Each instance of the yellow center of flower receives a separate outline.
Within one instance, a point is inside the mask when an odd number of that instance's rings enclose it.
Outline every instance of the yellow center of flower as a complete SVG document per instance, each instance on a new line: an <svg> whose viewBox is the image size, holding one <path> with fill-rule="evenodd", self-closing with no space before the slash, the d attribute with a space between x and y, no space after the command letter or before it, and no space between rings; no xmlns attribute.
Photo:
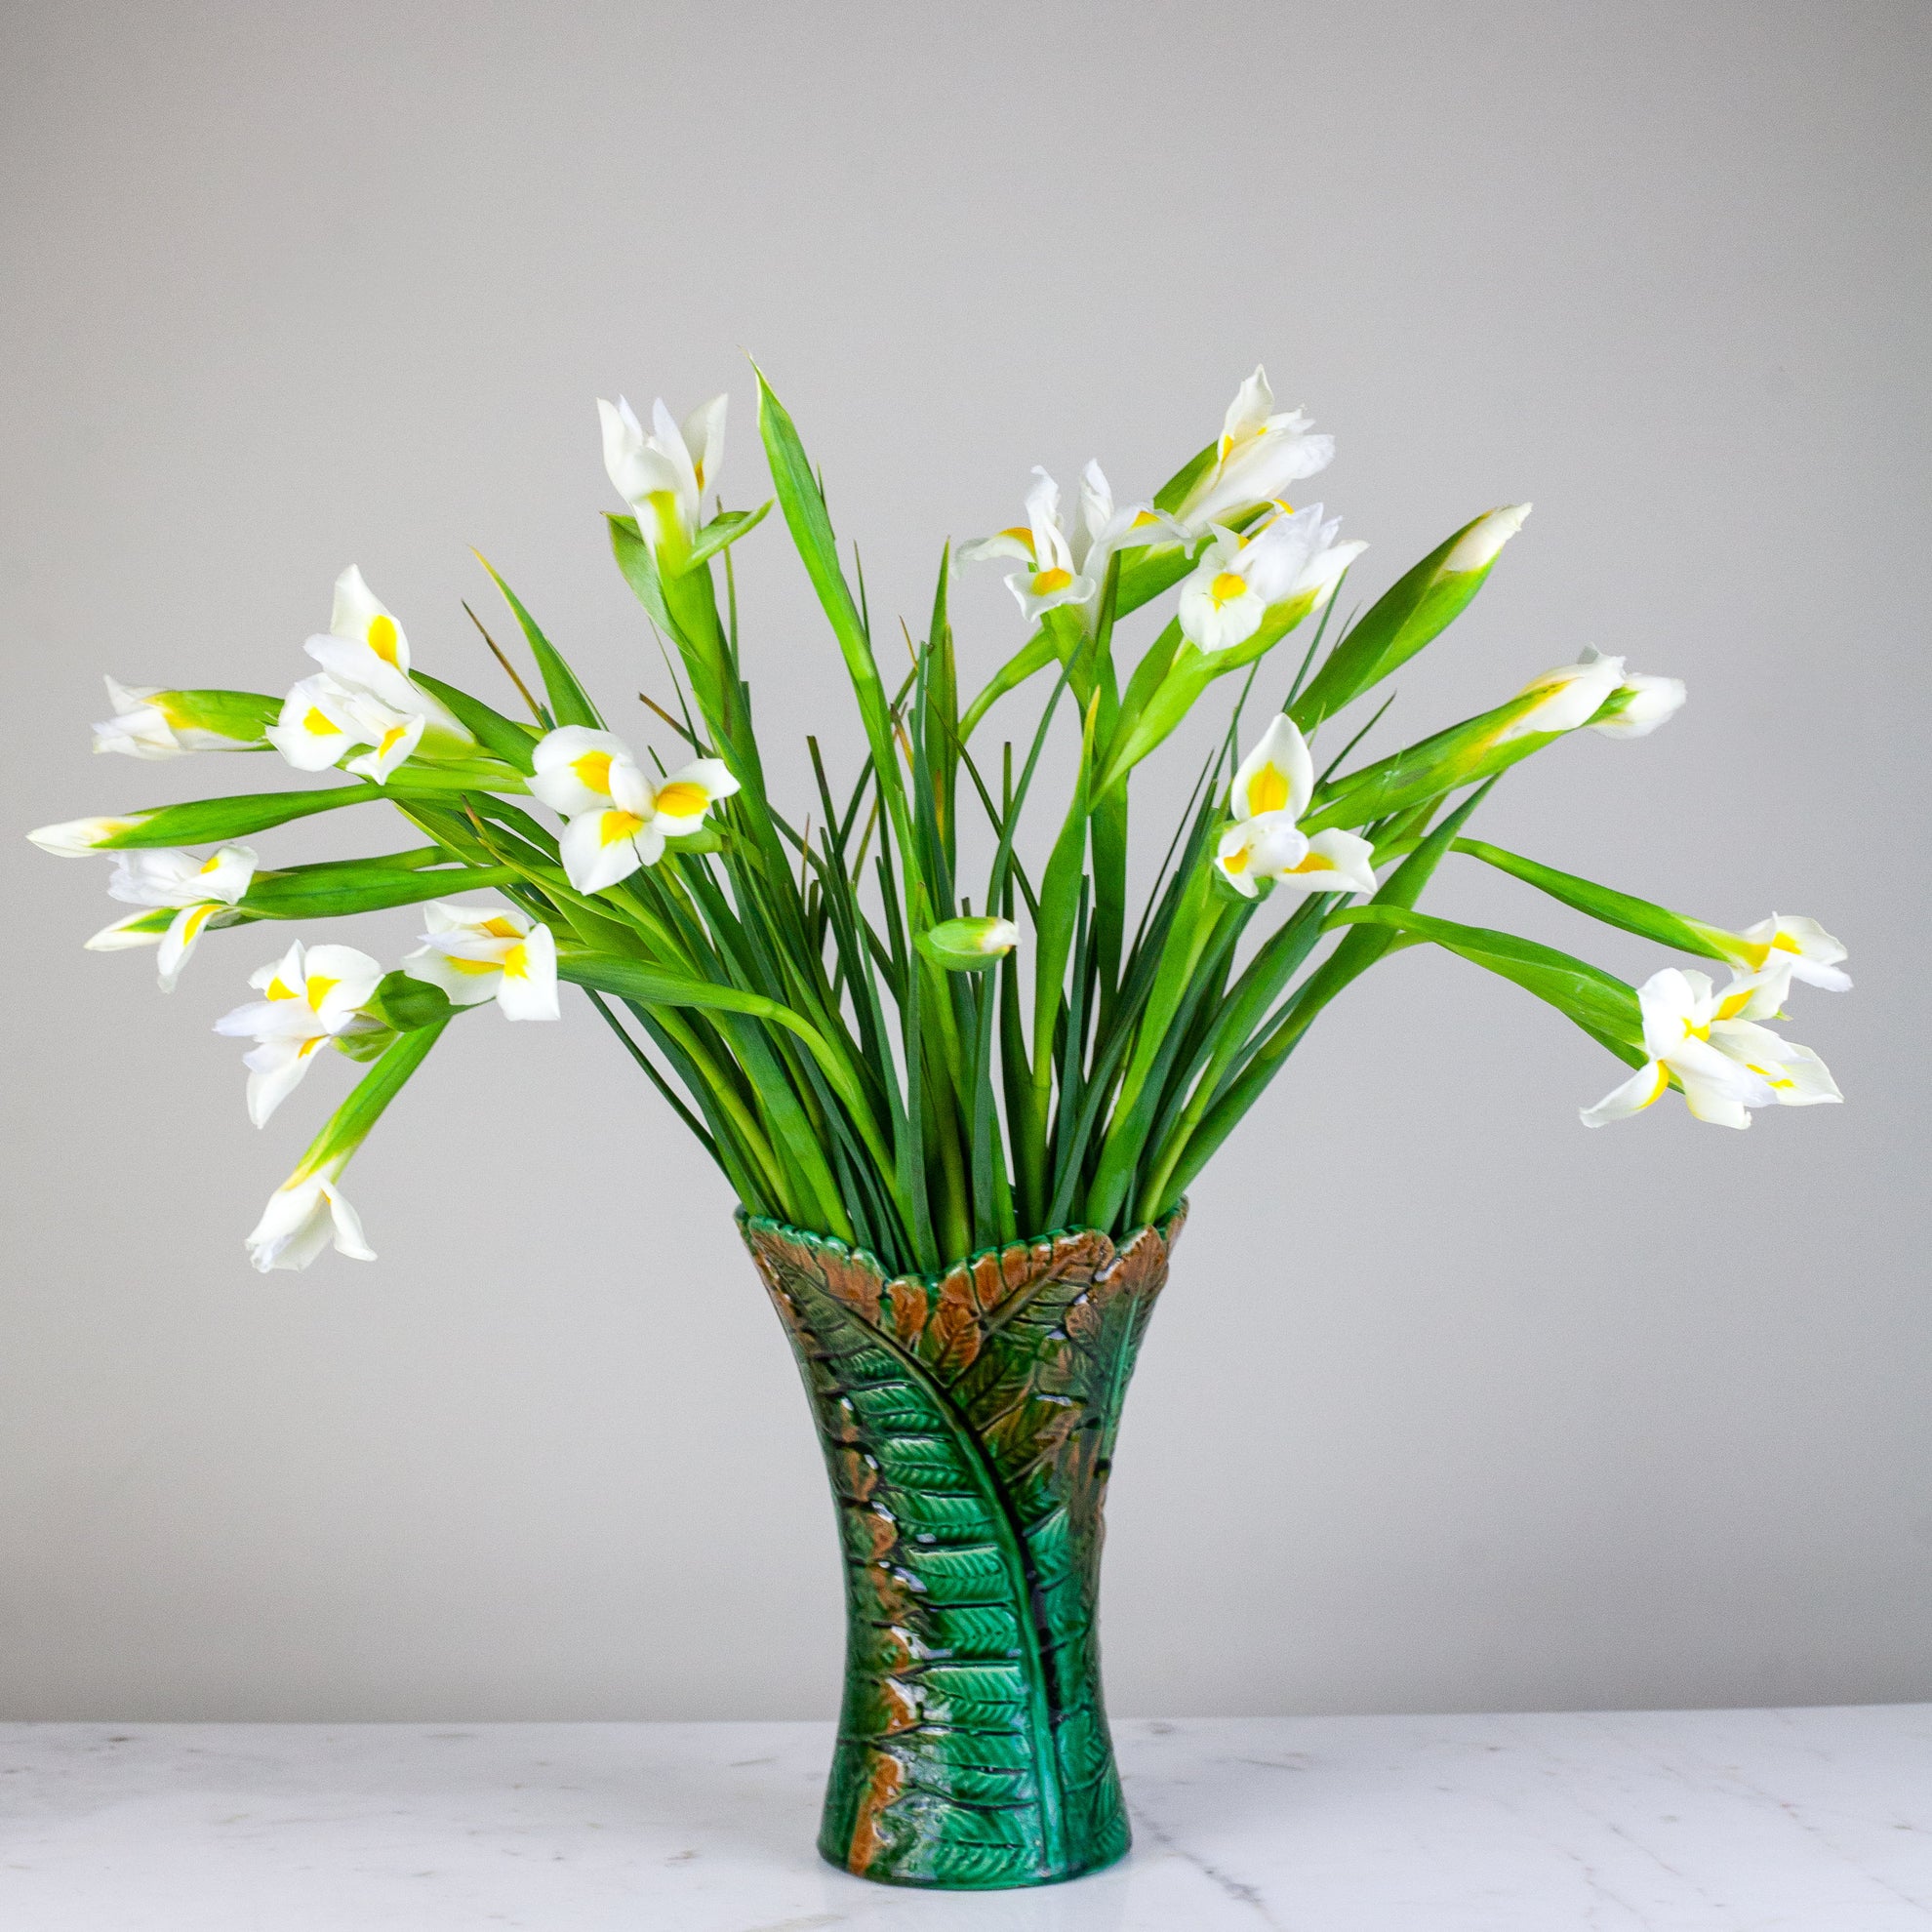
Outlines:
<svg viewBox="0 0 1932 1932"><path fill-rule="evenodd" d="M493 937L506 939L518 939L522 937L518 929L504 916L496 915L479 922L478 930Z"/></svg>
<svg viewBox="0 0 1932 1932"><path fill-rule="evenodd" d="M701 785L689 781L672 781L657 792L655 801L658 812L675 818L702 816L709 802L708 795Z"/></svg>
<svg viewBox="0 0 1932 1932"><path fill-rule="evenodd" d="M588 789L609 796L611 789L609 775L612 762L612 754L598 749L583 754L572 762L572 769L580 781Z"/></svg>
<svg viewBox="0 0 1932 1932"><path fill-rule="evenodd" d="M1290 790L1287 775L1273 764L1268 762L1251 779L1248 788L1248 803L1251 816L1284 809L1289 802Z"/></svg>
<svg viewBox="0 0 1932 1932"><path fill-rule="evenodd" d="M1054 567L1035 575L1032 581L1032 588L1035 595L1046 595L1065 588L1072 583L1072 574L1065 568Z"/></svg>
<svg viewBox="0 0 1932 1932"><path fill-rule="evenodd" d="M391 665L399 667L400 633L394 619L384 613L372 619L367 631L367 643L376 656Z"/></svg>
<svg viewBox="0 0 1932 1932"><path fill-rule="evenodd" d="M599 825L599 838L603 846L633 836L642 829L645 822L638 816L624 811L610 811L601 815Z"/></svg>
<svg viewBox="0 0 1932 1932"><path fill-rule="evenodd" d="M1209 586L1209 595L1218 607L1224 605L1246 592L1248 586L1245 580L1237 574L1229 572L1221 572L1213 579Z"/></svg>

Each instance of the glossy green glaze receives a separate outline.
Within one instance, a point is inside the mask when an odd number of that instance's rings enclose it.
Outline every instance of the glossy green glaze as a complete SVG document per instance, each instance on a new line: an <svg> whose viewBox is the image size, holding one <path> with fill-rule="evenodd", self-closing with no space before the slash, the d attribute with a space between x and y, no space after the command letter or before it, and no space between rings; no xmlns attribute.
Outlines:
<svg viewBox="0 0 1932 1932"><path fill-rule="evenodd" d="M1067 1232L984 1254L934 1277L892 1278L839 1242L741 1215L745 1236L794 1344L827 1460L845 1556L848 1649L843 1708L819 1845L829 1862L880 1882L960 1889L1028 1886L1069 1878L1119 1859L1130 1839L1103 1704L1096 1622L1104 1495L1125 1389L1183 1214L1178 1211L1163 1227L1142 1228L1121 1246L1094 1231Z"/></svg>

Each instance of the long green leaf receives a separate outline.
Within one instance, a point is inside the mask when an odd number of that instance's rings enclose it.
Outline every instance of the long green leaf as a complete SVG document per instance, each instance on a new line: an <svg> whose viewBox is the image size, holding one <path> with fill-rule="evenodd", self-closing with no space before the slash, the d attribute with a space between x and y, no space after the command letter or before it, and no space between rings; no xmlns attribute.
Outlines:
<svg viewBox="0 0 1932 1932"><path fill-rule="evenodd" d="M1736 936L1631 895L1608 888L1480 841L1457 839L1453 850L1479 859L1598 921L1673 947L1733 964L1743 959Z"/></svg>
<svg viewBox="0 0 1932 1932"><path fill-rule="evenodd" d="M524 634L543 678L549 705L558 725L573 725L603 730L604 720L572 669L494 566L479 552L475 553L505 600Z"/></svg>
<svg viewBox="0 0 1932 1932"><path fill-rule="evenodd" d="M98 841L97 850L185 846L228 840L274 827L307 816L384 797L382 786L363 781L336 787L238 795L191 802L124 815L130 821L127 829Z"/></svg>

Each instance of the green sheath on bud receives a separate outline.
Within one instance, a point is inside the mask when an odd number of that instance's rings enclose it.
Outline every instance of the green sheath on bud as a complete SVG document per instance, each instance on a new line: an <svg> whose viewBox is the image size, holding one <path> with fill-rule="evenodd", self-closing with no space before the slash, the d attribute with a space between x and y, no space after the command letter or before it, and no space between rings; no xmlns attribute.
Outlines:
<svg viewBox="0 0 1932 1932"><path fill-rule="evenodd" d="M1002 918L980 916L949 919L918 935L915 944L928 959L949 971L971 971L985 968L1009 953L1020 938L1016 925Z"/></svg>

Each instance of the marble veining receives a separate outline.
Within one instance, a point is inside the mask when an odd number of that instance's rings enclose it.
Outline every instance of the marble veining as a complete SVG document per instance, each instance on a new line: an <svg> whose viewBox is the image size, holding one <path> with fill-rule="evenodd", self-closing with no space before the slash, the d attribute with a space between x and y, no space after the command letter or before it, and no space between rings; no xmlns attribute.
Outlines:
<svg viewBox="0 0 1932 1932"><path fill-rule="evenodd" d="M940 1896L872 1886L823 1865L811 1849L830 1738L825 1724L0 1724L0 1926L24 1932L435 1932L501 1927L595 1932L1932 1932L1932 1705L1778 1711L1119 1722L1115 1733L1138 1846L1124 1865L1069 1884L1029 1892Z"/></svg>

